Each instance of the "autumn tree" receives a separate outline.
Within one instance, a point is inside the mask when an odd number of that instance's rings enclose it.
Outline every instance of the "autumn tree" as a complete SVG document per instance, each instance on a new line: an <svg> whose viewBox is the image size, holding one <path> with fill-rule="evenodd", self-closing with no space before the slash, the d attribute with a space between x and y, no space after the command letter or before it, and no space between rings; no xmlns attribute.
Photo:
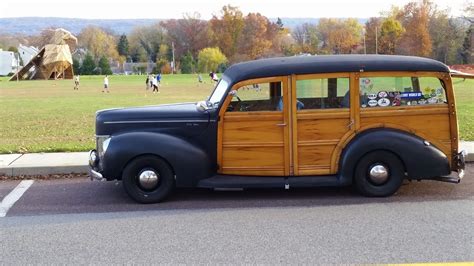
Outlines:
<svg viewBox="0 0 474 266"><path fill-rule="evenodd" d="M318 33L317 26L312 24L306 23L302 23L304 24L299 25L292 31L292 35L296 43L299 47L299 51L303 53L309 53L314 54L318 53L318 49L320 42L318 37Z"/></svg>
<svg viewBox="0 0 474 266"><path fill-rule="evenodd" d="M277 31L270 33L269 30L271 30L272 24L266 17L258 13L249 13L244 19L244 28L242 36L238 42L239 46L239 50L240 54L244 54L250 59L256 59L261 57L268 53L272 45L271 38L272 40L273 35L277 34Z"/></svg>
<svg viewBox="0 0 474 266"><path fill-rule="evenodd" d="M93 26L88 26L81 31L78 37L79 46L86 48L91 55L98 61L101 56L106 56L107 58L116 59L118 58L118 53L116 47L116 42L113 35L110 34L100 28Z"/></svg>
<svg viewBox="0 0 474 266"><path fill-rule="evenodd" d="M431 37L429 33L429 21L433 7L432 3L426 0L421 1L423 2L411 2L405 5L399 16L402 24L406 31L402 35L400 41L400 53L410 55L429 57L432 51L432 44Z"/></svg>
<svg viewBox="0 0 474 266"><path fill-rule="evenodd" d="M382 22L383 19L378 17L371 17L365 24L365 40L366 50L368 54L374 54L378 53L377 48L378 50L377 44L378 38L380 35L381 26Z"/></svg>
<svg viewBox="0 0 474 266"><path fill-rule="evenodd" d="M404 31L404 29L399 21L392 17L387 17L389 18L384 19L381 25L380 32L380 38L378 39L379 43L379 53L384 54L388 54L392 55L396 53L396 47L402 34Z"/></svg>
<svg viewBox="0 0 474 266"><path fill-rule="evenodd" d="M162 22L161 24L167 31L169 42L174 42L175 46L175 57L180 58L189 51L195 58L200 50L208 46L209 42L208 37L208 22L200 19L200 13L195 13L193 14L187 14L181 19L172 19Z"/></svg>
<svg viewBox="0 0 474 266"><path fill-rule="evenodd" d="M355 48L360 44L362 31L363 29L359 22L355 19L344 19L326 18L322 18L319 22L317 29L319 34L319 38L322 43L322 47L324 52L328 53L343 54L352 53Z"/></svg>
<svg viewBox="0 0 474 266"><path fill-rule="evenodd" d="M461 20L450 18L446 10L438 11L437 9L430 18L429 27L429 31L432 42L432 52L431 57L446 64L455 64L458 60L459 56L458 55L459 49L462 45L464 34L463 35L464 27L461 23Z"/></svg>
<svg viewBox="0 0 474 266"><path fill-rule="evenodd" d="M227 60L226 56L222 53L218 47L209 47L201 50L198 55L198 68L200 72L218 71L217 70L219 65L223 64L227 62Z"/></svg>
<svg viewBox="0 0 474 266"><path fill-rule="evenodd" d="M166 30L159 24L154 24L147 26L139 26L134 28L130 34L128 39L129 43L130 54L135 61L148 61L155 62L161 45L167 43L167 37ZM146 57L146 60L142 57Z"/></svg>
<svg viewBox="0 0 474 266"><path fill-rule="evenodd" d="M244 20L242 12L236 7L229 5L222 7L220 18L214 15L209 22L210 28L210 35L213 43L219 47L222 52L227 56L225 57L232 59L237 52L238 46L239 41L242 36L243 31L244 27Z"/></svg>

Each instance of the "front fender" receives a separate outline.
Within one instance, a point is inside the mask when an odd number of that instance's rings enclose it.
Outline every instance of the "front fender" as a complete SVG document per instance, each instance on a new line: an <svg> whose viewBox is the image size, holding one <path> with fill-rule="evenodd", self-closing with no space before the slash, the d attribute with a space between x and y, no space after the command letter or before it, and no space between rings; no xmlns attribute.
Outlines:
<svg viewBox="0 0 474 266"><path fill-rule="evenodd" d="M176 176L176 185L179 187L192 187L201 179L211 176L212 166L208 154L196 145L184 139L161 133L145 132L133 132L112 136L109 146L104 155L103 162L103 171L104 175L108 180L117 179L121 179L122 172L128 162L138 156L146 154L151 154L159 156L168 162L172 168Z"/></svg>
<svg viewBox="0 0 474 266"><path fill-rule="evenodd" d="M397 155L401 160L405 166L405 170L409 178L414 179L425 179L442 176L450 174L449 162L447 156L440 150L431 144L427 145L424 143L424 139L409 133L399 130L383 128L378 128L365 131L356 136L344 149L340 161L340 166L339 177L342 184L351 184L354 171L359 160L364 155L372 151L379 150L384 150L389 151Z"/></svg>

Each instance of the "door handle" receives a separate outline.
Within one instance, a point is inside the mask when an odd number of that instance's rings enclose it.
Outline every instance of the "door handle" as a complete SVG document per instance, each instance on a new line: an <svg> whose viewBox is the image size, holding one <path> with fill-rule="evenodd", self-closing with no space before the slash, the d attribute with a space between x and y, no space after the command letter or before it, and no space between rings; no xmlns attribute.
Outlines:
<svg viewBox="0 0 474 266"><path fill-rule="evenodd" d="M276 124L276 126L283 127L287 125L286 123L279 123L281 124Z"/></svg>
<svg viewBox="0 0 474 266"><path fill-rule="evenodd" d="M347 126L349 128L350 128L354 125L354 121L352 118L350 122Z"/></svg>

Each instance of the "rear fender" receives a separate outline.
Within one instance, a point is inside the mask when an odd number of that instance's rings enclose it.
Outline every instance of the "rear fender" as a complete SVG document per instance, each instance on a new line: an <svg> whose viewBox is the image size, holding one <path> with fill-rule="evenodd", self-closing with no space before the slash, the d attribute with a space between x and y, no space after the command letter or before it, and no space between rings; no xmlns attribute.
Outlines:
<svg viewBox="0 0 474 266"><path fill-rule="evenodd" d="M447 156L438 148L421 138L412 134L399 130L383 128L371 129L361 133L357 136L344 148L340 161L339 177L341 183L347 185L352 183L353 174L358 161L367 153L377 150L385 150L393 153L399 157L405 166L405 170L409 178L414 179L426 179L450 174L449 162Z"/></svg>

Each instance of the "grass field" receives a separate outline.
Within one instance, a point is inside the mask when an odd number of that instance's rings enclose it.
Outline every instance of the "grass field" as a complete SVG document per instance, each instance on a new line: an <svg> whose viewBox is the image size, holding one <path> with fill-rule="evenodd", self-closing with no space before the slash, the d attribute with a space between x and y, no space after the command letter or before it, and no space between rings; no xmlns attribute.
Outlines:
<svg viewBox="0 0 474 266"><path fill-rule="evenodd" d="M81 76L81 88L74 92L72 80L48 81L34 81L8 82L6 78L0 78L0 115L1 119L0 142L0 153L72 151L85 151L94 148L94 120L96 111L107 108L162 104L167 103L197 101L205 99L212 90L212 84L203 76L206 83L198 84L196 75L163 75L162 84L159 94L154 94L149 91L145 91L145 76L113 76L109 77L111 93L102 93L102 77L94 76ZM457 80L455 85L460 125L461 138L465 140L474 140L474 80L466 81Z"/></svg>

